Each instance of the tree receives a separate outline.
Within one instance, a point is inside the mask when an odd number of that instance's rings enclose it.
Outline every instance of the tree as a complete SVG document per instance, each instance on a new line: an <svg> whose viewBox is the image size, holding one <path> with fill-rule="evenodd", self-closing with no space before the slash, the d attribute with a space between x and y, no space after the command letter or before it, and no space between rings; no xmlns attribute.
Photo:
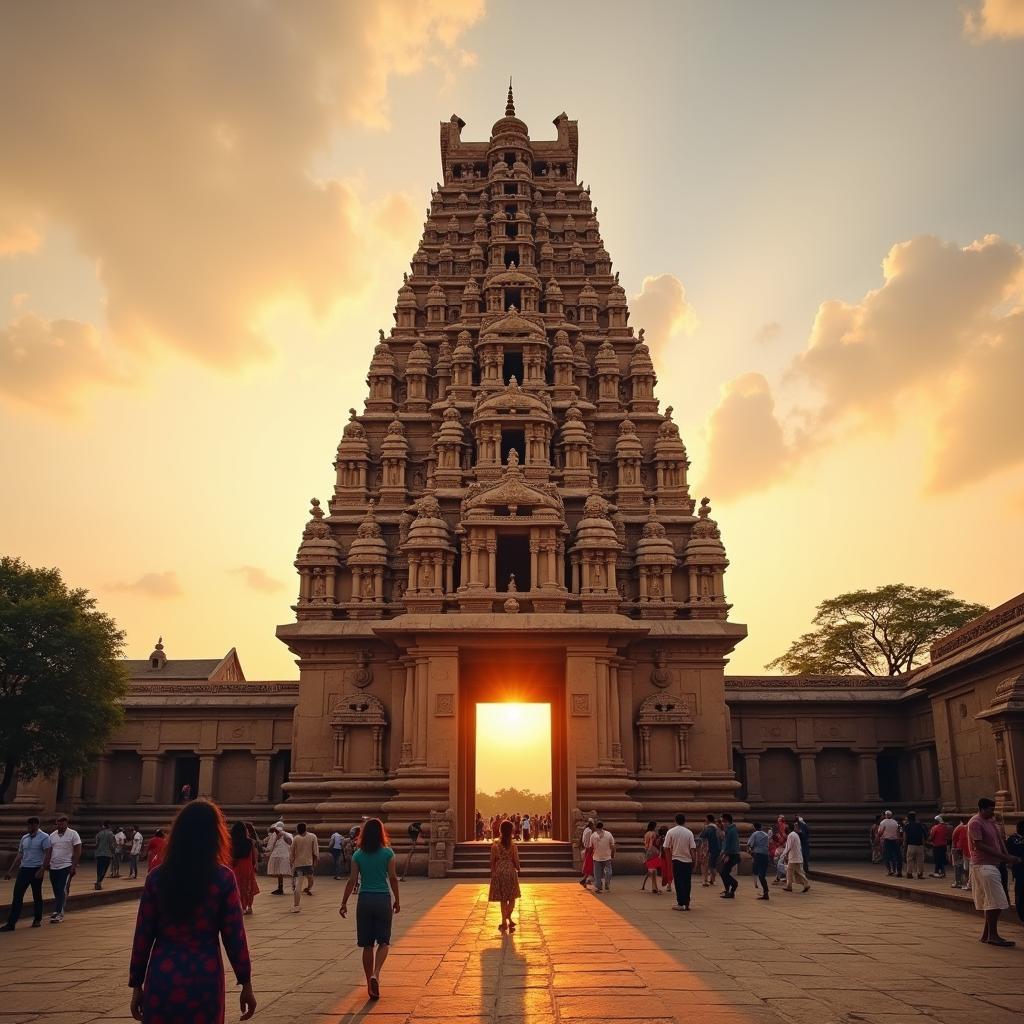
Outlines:
<svg viewBox="0 0 1024 1024"><path fill-rule="evenodd" d="M0 803L16 777L25 781L39 774L50 776L59 771L76 774L89 768L91 760L102 752L111 733L124 717L121 702L128 689L127 673L119 661L123 651L124 635L109 616L97 610L95 600L83 589L68 589L58 569L33 569L17 558L1 557L0 568Z"/></svg>
<svg viewBox="0 0 1024 1024"><path fill-rule="evenodd" d="M486 819L496 814L510 814L519 813L542 814L551 811L551 793L537 794L528 789L520 789L512 787L505 787L493 794L477 793L476 800L476 807Z"/></svg>
<svg viewBox="0 0 1024 1024"><path fill-rule="evenodd" d="M785 653L768 664L767 668L780 668L793 674L861 674L869 676L895 676L911 670L924 656L931 644L987 611L986 606L960 601L949 591L890 584L871 590L860 590L840 595L821 603L813 620L816 629L799 637Z"/></svg>

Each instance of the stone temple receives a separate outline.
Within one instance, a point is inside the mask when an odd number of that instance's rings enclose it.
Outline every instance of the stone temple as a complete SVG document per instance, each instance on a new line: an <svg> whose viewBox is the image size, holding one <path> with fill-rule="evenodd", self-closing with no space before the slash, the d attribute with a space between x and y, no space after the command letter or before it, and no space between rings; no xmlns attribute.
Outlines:
<svg viewBox="0 0 1024 1024"><path fill-rule="evenodd" d="M747 631L728 619L725 548L706 497L697 508L686 480L689 462L678 428L655 394L656 375L643 330L633 331L625 294L603 242L590 191L578 182L578 127L562 113L554 121L556 138L535 141L515 111L511 86L505 112L484 142L464 141L458 116L439 126L443 181L433 193L423 235L398 294L391 334L381 333L369 367L364 412L352 413L336 451L334 490L325 508L315 499L295 563L301 579L296 622L279 627L278 635L298 657L300 680L289 784L289 814L327 825L382 811L392 826L444 812L455 839L468 839L474 821L475 702L514 699L551 703L554 836L568 840L582 809L599 808L606 821L633 834L637 821L685 810L746 810L736 796L723 677L725 658Z"/></svg>

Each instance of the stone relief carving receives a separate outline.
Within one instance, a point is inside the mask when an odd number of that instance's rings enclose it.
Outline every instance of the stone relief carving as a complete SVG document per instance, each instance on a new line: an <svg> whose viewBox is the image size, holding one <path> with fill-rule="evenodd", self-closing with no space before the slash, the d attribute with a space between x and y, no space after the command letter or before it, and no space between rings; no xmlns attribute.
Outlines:
<svg viewBox="0 0 1024 1024"><path fill-rule="evenodd" d="M453 716L455 713L455 698L453 693L438 693L435 697L435 705L434 714L438 717Z"/></svg>
<svg viewBox="0 0 1024 1024"><path fill-rule="evenodd" d="M589 693L573 693L571 699L571 713L575 716L587 716L591 715L591 698Z"/></svg>

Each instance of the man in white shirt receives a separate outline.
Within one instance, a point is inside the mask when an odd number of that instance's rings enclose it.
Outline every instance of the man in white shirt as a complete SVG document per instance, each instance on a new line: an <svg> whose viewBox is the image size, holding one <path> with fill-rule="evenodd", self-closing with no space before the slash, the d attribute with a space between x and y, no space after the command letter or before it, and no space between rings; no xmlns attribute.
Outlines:
<svg viewBox="0 0 1024 1024"><path fill-rule="evenodd" d="M689 911L690 907L693 860L696 848L695 838L692 832L685 824L686 819L683 813L675 815L676 824L665 835L663 848L669 851L672 859L673 877L677 901L674 910Z"/></svg>
<svg viewBox="0 0 1024 1024"><path fill-rule="evenodd" d="M58 924L63 921L66 901L70 886L71 879L76 873L83 847L81 838L78 832L69 828L68 816L61 815L56 818L56 830L49 835L51 853L49 865L49 875L54 897L54 909L50 919L50 924Z"/></svg>
<svg viewBox="0 0 1024 1024"><path fill-rule="evenodd" d="M587 851L590 850L590 842L593 834L594 826L593 819L588 819L582 834L580 845L583 868L582 876L579 883L582 887L586 888L593 872L587 870Z"/></svg>
<svg viewBox="0 0 1024 1024"><path fill-rule="evenodd" d="M613 835L608 831L604 829L603 822L598 821L590 840L590 845L593 855L595 894L610 890L610 880L612 873L612 861L615 851L615 843Z"/></svg>
<svg viewBox="0 0 1024 1024"><path fill-rule="evenodd" d="M528 813L523 815L521 823L523 837L523 841L527 843L530 839L531 825L531 820Z"/></svg>
<svg viewBox="0 0 1024 1024"><path fill-rule="evenodd" d="M129 878L134 879L138 878L138 861L142 851L144 839L142 834L135 826L130 826L128 830L129 855Z"/></svg>
<svg viewBox="0 0 1024 1024"><path fill-rule="evenodd" d="M804 858L799 834L794 827L787 836L784 848L784 854L786 862L786 885L783 890L793 892L793 881L799 881L803 886L804 894L811 888L804 870Z"/></svg>
<svg viewBox="0 0 1024 1024"><path fill-rule="evenodd" d="M900 846L900 826L893 816L892 811L887 810L882 820L879 824L877 833L882 846L883 858L886 864L888 876L902 876L902 858Z"/></svg>
<svg viewBox="0 0 1024 1024"><path fill-rule="evenodd" d="M114 854L109 874L111 878L119 877L120 866L126 854L126 843L127 837L123 827L118 827L115 833L114 838L115 845L114 850Z"/></svg>

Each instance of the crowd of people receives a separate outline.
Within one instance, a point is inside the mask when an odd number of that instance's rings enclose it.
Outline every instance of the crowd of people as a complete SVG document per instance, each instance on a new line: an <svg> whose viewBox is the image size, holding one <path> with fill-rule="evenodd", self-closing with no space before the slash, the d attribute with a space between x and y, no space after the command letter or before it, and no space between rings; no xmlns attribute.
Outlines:
<svg viewBox="0 0 1024 1024"><path fill-rule="evenodd" d="M532 816L528 813L504 814L496 814L487 819L477 809L475 817L475 837L479 842L488 839L497 841L500 837L500 827L505 820L512 824L514 841L526 842L551 837L552 829L552 817L550 812Z"/></svg>
<svg viewBox="0 0 1024 1024"><path fill-rule="evenodd" d="M129 969L132 1017L158 1021L169 1011L188 1011L191 1019L224 1020L223 946L240 987L241 1020L249 1019L257 1009L243 917L253 912L262 857L266 857L266 874L279 882L271 894L284 895L284 877L290 877L294 912L300 912L304 896L312 896L320 852L319 839L302 821L290 832L278 820L261 839L252 823L237 820L229 828L218 806L205 799L186 801L166 838L158 829L146 844L137 828L111 829L106 822L96 836L98 886L120 850L118 869L127 863L130 878L136 875L144 847L150 868L142 887ZM674 910L691 910L695 875L707 889L721 887L720 899L735 899L740 884L736 874L744 848L750 855L759 900L770 900L769 873L785 891L809 891L810 828L800 815L764 826L758 821L743 838L731 814L707 815L694 832L681 812L671 825L649 821L643 833L642 890L675 893ZM1008 907L1009 875L1016 881L1016 911L1024 922L1024 822L1007 838L995 814L995 802L983 797L974 816L951 827L940 815L926 828L911 812L901 819L886 811L871 827L872 856L895 876L923 878L924 848L931 848L936 877L944 877L950 847L957 886L970 889L985 921L981 941L1001 948L1015 944L998 934L999 913ZM335 831L327 842L337 880L347 866L347 879L338 913L347 918L351 897L356 894L356 943L361 949L368 996L375 1001L381 995L381 973L391 945L393 916L400 911L398 864L385 827L379 818L366 818L346 833ZM62 814L48 834L32 816L7 876L16 875L12 905L4 931L15 930L25 894L31 888L35 907L33 927L42 924L42 882L48 872L54 896L53 924L63 919L67 892L82 857L83 839ZM523 815L485 823L491 834L489 901L500 904L500 931L515 933L514 907L521 895L518 844L550 832L550 817ZM617 841L601 820L588 821L581 835L582 885L598 894L610 893ZM413 856L424 828L417 821L408 827Z"/></svg>

